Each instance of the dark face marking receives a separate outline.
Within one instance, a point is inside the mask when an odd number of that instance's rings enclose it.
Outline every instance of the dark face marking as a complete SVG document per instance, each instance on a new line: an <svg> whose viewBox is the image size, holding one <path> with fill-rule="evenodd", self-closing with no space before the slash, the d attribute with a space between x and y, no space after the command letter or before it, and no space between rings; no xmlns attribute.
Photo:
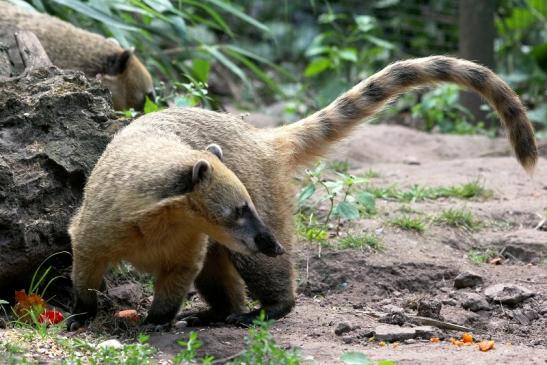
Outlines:
<svg viewBox="0 0 547 365"><path fill-rule="evenodd" d="M415 67L401 64L394 64L391 68L390 72L393 76L393 77L400 86L409 86L415 84L419 78L419 74Z"/></svg>
<svg viewBox="0 0 547 365"><path fill-rule="evenodd" d="M154 188L157 192L161 200L162 199L172 197L189 193L193 190L192 175L193 175L192 168L188 168L182 172L178 171L174 172L165 180L171 182L164 185L159 185Z"/></svg>
<svg viewBox="0 0 547 365"><path fill-rule="evenodd" d="M444 81L450 81L451 79L452 63L445 59L438 59L436 60L435 60L431 67L432 75L437 79Z"/></svg>
<svg viewBox="0 0 547 365"><path fill-rule="evenodd" d="M483 91L485 87L488 79L488 77L487 73L480 69L472 67L469 67L464 74L466 76L465 77L472 87L479 91Z"/></svg>
<svg viewBox="0 0 547 365"><path fill-rule="evenodd" d="M376 103L385 100L387 96L385 90L379 85L376 82L372 81L366 85L362 95L369 100Z"/></svg>
<svg viewBox="0 0 547 365"><path fill-rule="evenodd" d="M346 96L342 96L336 103L336 107L345 118L352 119L359 118L360 114L360 109L356 106L355 102L348 97Z"/></svg>

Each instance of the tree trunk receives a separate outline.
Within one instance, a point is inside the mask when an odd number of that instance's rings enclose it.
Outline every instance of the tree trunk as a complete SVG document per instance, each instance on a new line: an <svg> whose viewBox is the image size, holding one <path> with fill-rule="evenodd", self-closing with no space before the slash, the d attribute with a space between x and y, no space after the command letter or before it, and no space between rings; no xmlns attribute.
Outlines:
<svg viewBox="0 0 547 365"><path fill-rule="evenodd" d="M495 26L494 22L495 4L495 0L460 0L459 5L459 51L460 57L477 62L492 69L495 69L494 52ZM480 109L482 101L476 94L468 92L461 92L460 102L473 114L478 121L484 121L487 126L493 122L486 119L486 113Z"/></svg>

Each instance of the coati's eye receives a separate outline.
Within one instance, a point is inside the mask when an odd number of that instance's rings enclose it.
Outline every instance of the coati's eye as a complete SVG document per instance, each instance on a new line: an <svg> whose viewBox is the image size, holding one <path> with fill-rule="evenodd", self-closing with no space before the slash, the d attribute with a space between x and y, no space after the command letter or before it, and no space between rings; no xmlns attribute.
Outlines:
<svg viewBox="0 0 547 365"><path fill-rule="evenodd" d="M247 202L241 206L235 208L234 210L234 214L236 219L241 218L242 218L245 213L245 212L248 208Z"/></svg>

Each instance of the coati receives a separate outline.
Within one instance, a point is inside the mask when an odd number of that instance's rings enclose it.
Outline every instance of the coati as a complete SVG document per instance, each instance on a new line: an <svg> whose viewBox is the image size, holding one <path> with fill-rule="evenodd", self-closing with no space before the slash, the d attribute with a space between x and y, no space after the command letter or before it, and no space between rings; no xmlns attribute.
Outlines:
<svg viewBox="0 0 547 365"><path fill-rule="evenodd" d="M156 324L172 320L186 289L195 275L195 287L211 307L208 311L197 313L187 319L192 326L213 321L250 324L260 311L244 312L245 285L253 298L258 299L268 318L279 318L289 313L295 304L295 284L291 254L294 238L291 178L300 166L313 162L336 141L348 134L362 119L372 116L397 95L415 88L445 82L455 83L476 91L490 103L500 116L518 160L526 170L532 171L538 158L533 129L517 96L504 81L488 69L472 62L444 56L434 56L396 62L361 82L323 109L295 123L271 129L257 129L234 116L195 108L172 108L142 116L119 133L110 144L95 167L86 186L84 200L70 227L74 256L73 277L76 299L75 314L85 312L92 316L96 307L94 295L89 289L97 289L108 262L126 259L140 268L157 274L154 303L147 320ZM230 230L246 221L244 215L251 220L265 222L268 247L276 246L269 241L280 242L286 251L284 255L247 254L231 241ZM222 160L203 153L210 144L221 146L223 154ZM79 325L84 317L72 319Z"/></svg>
<svg viewBox="0 0 547 365"><path fill-rule="evenodd" d="M44 14L28 12L5 1L0 1L0 30L16 28L32 31L37 36L47 53L53 64L62 69L73 69L82 71L90 78L98 78L111 91L114 110L125 110L132 108L139 110L143 109L146 95L153 100L155 96L152 78L145 67L131 50L121 48L117 42L78 28L57 18Z"/></svg>

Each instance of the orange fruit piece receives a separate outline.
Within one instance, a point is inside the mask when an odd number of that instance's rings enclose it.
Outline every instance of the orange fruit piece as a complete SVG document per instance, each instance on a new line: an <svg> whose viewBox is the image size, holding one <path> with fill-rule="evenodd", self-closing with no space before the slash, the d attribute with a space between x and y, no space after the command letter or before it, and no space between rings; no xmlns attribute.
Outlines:
<svg viewBox="0 0 547 365"><path fill-rule="evenodd" d="M433 343L439 343L440 341L441 340L437 337L433 337L429 340Z"/></svg>
<svg viewBox="0 0 547 365"><path fill-rule="evenodd" d="M495 342L492 340L488 340L490 341L483 341L478 344L480 351L485 352L490 350L494 348Z"/></svg>
<svg viewBox="0 0 547 365"><path fill-rule="evenodd" d="M473 337L471 333L464 333L462 337L462 341L465 343L472 343L473 341Z"/></svg>
<svg viewBox="0 0 547 365"><path fill-rule="evenodd" d="M130 320L137 321L139 320L139 317L137 311L133 309L129 309L125 310L122 310L117 312L114 316L120 318L125 318Z"/></svg>

